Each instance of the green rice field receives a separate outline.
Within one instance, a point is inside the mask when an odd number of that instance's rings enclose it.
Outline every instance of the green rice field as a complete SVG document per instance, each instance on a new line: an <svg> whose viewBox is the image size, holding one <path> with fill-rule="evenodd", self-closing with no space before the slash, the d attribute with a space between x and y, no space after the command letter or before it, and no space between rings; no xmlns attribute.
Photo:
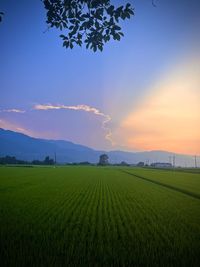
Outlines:
<svg viewBox="0 0 200 267"><path fill-rule="evenodd" d="M68 166L66 167L0 167L0 266L43 266L131 266L135 267L152 266L200 266L200 173L187 170L182 171L168 170L142 169L130 167L91 167Z"/></svg>

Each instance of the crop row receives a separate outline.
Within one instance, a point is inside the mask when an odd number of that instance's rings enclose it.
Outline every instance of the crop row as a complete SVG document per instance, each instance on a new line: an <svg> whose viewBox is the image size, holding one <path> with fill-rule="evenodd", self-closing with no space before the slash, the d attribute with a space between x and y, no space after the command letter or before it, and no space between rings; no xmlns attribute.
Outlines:
<svg viewBox="0 0 200 267"><path fill-rule="evenodd" d="M123 172L116 168L76 167L54 168L33 168L29 170L21 168L12 169L6 168L0 170L0 224L0 257L5 266L198 266L199 261L200 233L200 200L181 193ZM141 170L130 170L139 172L139 176L145 174ZM147 171L144 177L149 177ZM152 175L150 170L149 174L150 180Z"/></svg>

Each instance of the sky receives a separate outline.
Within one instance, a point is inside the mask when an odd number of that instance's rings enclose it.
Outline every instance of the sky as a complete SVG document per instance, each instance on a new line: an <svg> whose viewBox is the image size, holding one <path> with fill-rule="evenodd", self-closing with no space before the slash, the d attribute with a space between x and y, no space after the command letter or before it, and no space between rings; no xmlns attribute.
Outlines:
<svg viewBox="0 0 200 267"><path fill-rule="evenodd" d="M46 16L42 1L38 0L0 0L0 8L5 14L3 21L0 25L0 49L1 53L0 68L0 127L24 133L34 137L67 140L97 149L134 151L163 150L179 153L195 155L200 155L200 18L199 14L200 6L200 0L155 0L156 7L153 6L151 0L142 0L129 1L134 7L135 13L131 20L121 23L125 37L119 42L113 41L106 45L103 52L94 53L83 48L65 49L59 36L60 32L52 29L47 31ZM113 0L116 6L128 1Z"/></svg>

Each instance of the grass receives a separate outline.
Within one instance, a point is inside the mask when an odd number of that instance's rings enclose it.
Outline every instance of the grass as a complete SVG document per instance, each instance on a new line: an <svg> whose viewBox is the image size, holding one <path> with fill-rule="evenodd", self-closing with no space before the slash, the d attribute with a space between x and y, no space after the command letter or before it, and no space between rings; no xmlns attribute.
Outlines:
<svg viewBox="0 0 200 267"><path fill-rule="evenodd" d="M200 193L200 175L183 172L133 168L121 168L75 167L50 168L44 167L33 168L0 167L0 258L1 266L137 266L199 266L200 260L200 201L198 197Z"/></svg>

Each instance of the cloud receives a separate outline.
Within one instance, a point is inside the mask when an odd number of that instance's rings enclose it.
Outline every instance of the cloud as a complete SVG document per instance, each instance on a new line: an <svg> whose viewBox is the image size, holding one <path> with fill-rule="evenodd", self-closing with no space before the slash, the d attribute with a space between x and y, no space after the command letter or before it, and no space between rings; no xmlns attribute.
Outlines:
<svg viewBox="0 0 200 267"><path fill-rule="evenodd" d="M97 108L86 105L80 105L70 106L58 104L59 105L47 104L38 104L33 107L34 110L40 110L44 111L51 110L67 110L82 111L92 113L97 116L101 116L103 119L102 125L102 129L106 132L105 139L109 141L113 146L114 144L114 143L112 139L112 133L111 129L107 126L110 121L111 121L111 117L110 116L105 114L98 109Z"/></svg>
<svg viewBox="0 0 200 267"><path fill-rule="evenodd" d="M6 109L0 110L0 112L4 112L13 113L25 113L25 110L18 109L12 108L14 109Z"/></svg>

